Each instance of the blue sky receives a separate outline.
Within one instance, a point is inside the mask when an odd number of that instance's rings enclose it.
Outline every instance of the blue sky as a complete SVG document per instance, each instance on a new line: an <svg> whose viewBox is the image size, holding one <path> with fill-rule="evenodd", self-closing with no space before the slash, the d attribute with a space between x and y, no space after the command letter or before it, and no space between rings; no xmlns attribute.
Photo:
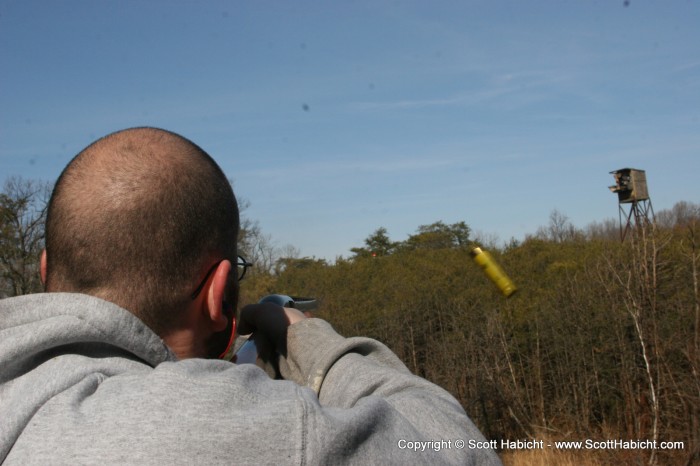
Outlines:
<svg viewBox="0 0 700 466"><path fill-rule="evenodd" d="M192 139L210 153L233 181L236 194L251 202L247 212L278 245L293 244L305 255L334 260L383 225L394 240L403 240L423 223L464 221L481 234L520 239L547 223L550 212L556 208L578 226L617 216L617 198L606 189L613 181L610 171L628 166L646 170L652 204L657 212L682 200L700 203L700 2L693 0L658 0L448 1L68 1L0 0L0 180L12 175L54 181L69 159L93 140L118 129L146 125L166 128Z"/></svg>

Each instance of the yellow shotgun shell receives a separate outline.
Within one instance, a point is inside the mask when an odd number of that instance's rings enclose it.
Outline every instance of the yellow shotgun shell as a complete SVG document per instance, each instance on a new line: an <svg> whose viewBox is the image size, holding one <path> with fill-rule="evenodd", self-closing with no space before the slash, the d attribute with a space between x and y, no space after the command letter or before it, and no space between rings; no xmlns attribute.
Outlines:
<svg viewBox="0 0 700 466"><path fill-rule="evenodd" d="M514 294L517 290L515 285L489 253L483 250L479 247L475 247L471 251L472 258L482 269L486 275L498 288L505 297L509 297Z"/></svg>

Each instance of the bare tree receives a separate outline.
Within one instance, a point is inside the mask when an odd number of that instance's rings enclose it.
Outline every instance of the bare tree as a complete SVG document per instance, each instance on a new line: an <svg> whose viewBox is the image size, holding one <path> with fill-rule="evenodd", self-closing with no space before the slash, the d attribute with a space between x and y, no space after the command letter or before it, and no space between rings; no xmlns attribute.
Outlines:
<svg viewBox="0 0 700 466"><path fill-rule="evenodd" d="M40 291L41 287L38 270L39 257L44 246L44 228L46 213L51 187L50 183L33 180L27 180L17 177L11 177L5 181L0 199L0 297L15 296Z"/></svg>
<svg viewBox="0 0 700 466"><path fill-rule="evenodd" d="M648 404L651 417L649 426L646 422L641 422L637 432L641 435L647 435L647 429L651 440L657 441L659 437L661 414L661 405L659 396L661 387L660 367L661 363L658 323L658 303L659 275L662 268L660 261L660 252L668 243L668 238L664 238L653 226L649 228L644 225L633 232L627 264L614 264L608 260L608 265L616 284L623 293L622 303L632 322L640 353L647 391L641 395L642 410ZM657 464L657 452L651 449L648 464ZM642 419L649 419L645 415Z"/></svg>
<svg viewBox="0 0 700 466"><path fill-rule="evenodd" d="M692 399L687 404L689 410L691 433L690 456L689 463L700 460L700 288L699 284L700 248L698 237L700 222L696 217L688 221L688 230L683 253L689 261L692 280L692 305L694 316L694 322L692 334L692 342L687 353L692 376L693 393L687 396Z"/></svg>
<svg viewBox="0 0 700 466"><path fill-rule="evenodd" d="M300 253L299 249L290 244L283 246L277 246L271 235L264 233L258 221L250 218L243 213L250 207L250 202L240 197L238 201L239 212L241 213L239 234L238 239L238 252L254 265L251 271L251 275L269 275L275 273L279 267L279 263L281 259L295 259L300 257Z"/></svg>
<svg viewBox="0 0 700 466"><path fill-rule="evenodd" d="M541 239L550 240L559 243L575 240L582 236L582 233L572 224L567 216L555 208L550 214L549 219L549 225L546 227L539 227L535 236Z"/></svg>

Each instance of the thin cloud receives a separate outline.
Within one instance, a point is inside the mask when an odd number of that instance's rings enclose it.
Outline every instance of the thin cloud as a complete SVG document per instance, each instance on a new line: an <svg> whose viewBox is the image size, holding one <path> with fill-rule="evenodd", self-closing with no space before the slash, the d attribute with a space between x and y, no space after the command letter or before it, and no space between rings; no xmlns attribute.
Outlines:
<svg viewBox="0 0 700 466"><path fill-rule="evenodd" d="M310 161L305 163L286 166L280 165L245 171L242 176L255 178L259 177L265 179L286 179L299 177L299 179L345 177L359 173L391 173L395 174L417 172L448 168L464 162L449 158L440 158L428 155L410 158L388 157L347 160Z"/></svg>
<svg viewBox="0 0 700 466"><path fill-rule="evenodd" d="M674 68L673 72L677 73L690 71L696 68L700 68L700 61L693 61L691 62L685 63Z"/></svg>
<svg viewBox="0 0 700 466"><path fill-rule="evenodd" d="M430 107L437 107L467 105L474 104L494 98L498 97L512 91L512 89L495 89L493 90L484 90L476 92L464 93L456 94L445 98L404 100L387 102L359 102L351 103L350 107L355 110L374 111L413 109L418 109Z"/></svg>
<svg viewBox="0 0 700 466"><path fill-rule="evenodd" d="M394 101L366 101L349 103L350 109L362 111L383 111L421 109L433 107L470 106L496 100L509 95L519 95L527 98L523 102L537 101L546 98L547 93L555 92L557 87L572 80L571 76L567 73L556 70L527 70L529 71L505 72L492 76L485 85L474 90L468 90L457 92L445 97L430 99L406 99ZM547 90L544 93L537 90Z"/></svg>

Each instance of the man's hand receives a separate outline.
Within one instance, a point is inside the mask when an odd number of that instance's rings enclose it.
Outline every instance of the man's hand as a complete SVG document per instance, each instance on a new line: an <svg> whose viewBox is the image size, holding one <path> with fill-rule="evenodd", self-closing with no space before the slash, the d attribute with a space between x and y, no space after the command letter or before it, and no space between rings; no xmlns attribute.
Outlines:
<svg viewBox="0 0 700 466"><path fill-rule="evenodd" d="M256 341L262 337L270 342L278 353L286 357L287 353L286 340L287 342L287 328L291 325L306 318L299 310L291 308L284 308L278 305L267 302L266 303L246 305L241 311L240 316L240 322L238 326L238 333L243 335L255 333Z"/></svg>

